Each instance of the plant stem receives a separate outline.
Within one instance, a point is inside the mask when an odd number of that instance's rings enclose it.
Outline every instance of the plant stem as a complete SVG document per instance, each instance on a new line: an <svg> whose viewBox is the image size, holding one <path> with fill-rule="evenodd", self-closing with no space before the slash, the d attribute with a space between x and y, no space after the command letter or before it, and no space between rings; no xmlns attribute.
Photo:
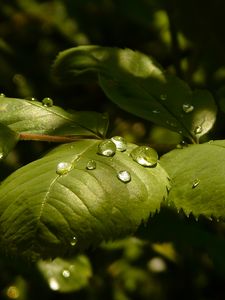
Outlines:
<svg viewBox="0 0 225 300"><path fill-rule="evenodd" d="M83 135L77 136L63 136L45 135L40 134L24 133L20 133L19 135L19 139L22 140L26 140L43 141L50 142L63 143L67 143L72 142L77 140L86 139L92 139L97 137L89 136L81 136Z"/></svg>

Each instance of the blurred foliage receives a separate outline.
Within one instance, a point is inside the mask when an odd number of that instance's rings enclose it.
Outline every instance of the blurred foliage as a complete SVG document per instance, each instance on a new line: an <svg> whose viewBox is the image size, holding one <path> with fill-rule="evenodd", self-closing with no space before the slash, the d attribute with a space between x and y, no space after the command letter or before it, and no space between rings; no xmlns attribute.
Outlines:
<svg viewBox="0 0 225 300"><path fill-rule="evenodd" d="M154 57L170 72L186 80L192 88L207 87L214 95L224 111L225 67L225 47L224 24L225 2L218 0L211 1L177 0L47 0L11 0L2 2L0 9L0 91L10 97L22 98L33 97L40 99L47 97L53 98L55 103L66 109L84 110L94 110L100 112L108 112L111 119L109 135L122 135L132 142L153 144L161 153L165 153L181 141L179 136L151 124L122 111L106 99L96 82L96 78L91 78L84 84L79 83L75 86L59 86L51 74L51 65L59 51L79 45L92 44L107 46L127 47L139 50ZM134 237L103 245L86 253L90 261L87 268L92 269L92 275L87 282L74 292L65 293L49 288L48 282L37 267L8 257L1 253L0 260L0 299L37 300L73 299L96 300L104 299L121 300L141 300L154 299L158 300L183 299L215 300L225 298L224 280L225 276L224 240L225 232L224 223L210 222L201 218L198 224L192 217L188 219L182 215L174 215L168 218L169 211L154 217L150 224L154 235L146 237L143 232ZM20 142L17 147L0 166L0 180L4 178L14 170L45 153L51 146L38 142ZM220 112L217 123L208 138L225 138L225 120L224 113Z"/></svg>

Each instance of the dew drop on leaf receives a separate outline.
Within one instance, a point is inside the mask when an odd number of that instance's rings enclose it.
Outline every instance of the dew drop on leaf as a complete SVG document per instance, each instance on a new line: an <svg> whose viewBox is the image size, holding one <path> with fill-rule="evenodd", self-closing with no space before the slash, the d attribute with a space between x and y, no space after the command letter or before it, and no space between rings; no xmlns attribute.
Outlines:
<svg viewBox="0 0 225 300"><path fill-rule="evenodd" d="M161 94L160 97L161 100L163 101L167 100L167 94Z"/></svg>
<svg viewBox="0 0 225 300"><path fill-rule="evenodd" d="M182 108L185 113L189 113L193 111L194 110L194 106L190 104L186 103L188 104L184 104L183 103Z"/></svg>
<svg viewBox="0 0 225 300"><path fill-rule="evenodd" d="M27 97L26 100L33 101L37 101L37 98L33 97Z"/></svg>
<svg viewBox="0 0 225 300"><path fill-rule="evenodd" d="M77 243L77 238L75 236L71 239L70 244L71 246L75 246Z"/></svg>
<svg viewBox="0 0 225 300"><path fill-rule="evenodd" d="M153 167L157 165L158 158L158 154L157 153L154 149L147 146L139 146L132 150L131 155L132 159L138 163L139 164L146 167Z"/></svg>
<svg viewBox="0 0 225 300"><path fill-rule="evenodd" d="M43 106L48 107L52 107L53 105L53 100L51 98L47 97L43 99L42 102Z"/></svg>
<svg viewBox="0 0 225 300"><path fill-rule="evenodd" d="M62 270L62 276L65 278L69 278L70 276L70 271L66 269Z"/></svg>
<svg viewBox="0 0 225 300"><path fill-rule="evenodd" d="M122 152L126 150L127 149L127 145L126 141L123 137L119 136L115 136L111 138L112 142L116 145L116 148L117 150Z"/></svg>
<svg viewBox="0 0 225 300"><path fill-rule="evenodd" d="M200 134L202 131L202 126L200 125L198 126L194 129L194 133L196 134Z"/></svg>
<svg viewBox="0 0 225 300"><path fill-rule="evenodd" d="M198 186L200 182L200 180L199 179L195 179L192 184L192 189L196 188Z"/></svg>
<svg viewBox="0 0 225 300"><path fill-rule="evenodd" d="M102 141L98 146L98 154L109 157L113 156L116 152L116 146L113 142L109 140L104 140L106 141Z"/></svg>
<svg viewBox="0 0 225 300"><path fill-rule="evenodd" d="M61 162L59 163L58 163L56 168L56 172L58 175L62 175L66 174L73 169L73 165L71 163L67 162Z"/></svg>
<svg viewBox="0 0 225 300"><path fill-rule="evenodd" d="M55 291L59 290L59 284L57 280L53 277L52 276L49 280L49 285L51 289Z"/></svg>
<svg viewBox="0 0 225 300"><path fill-rule="evenodd" d="M129 172L125 170L121 171L119 171L117 175L118 179L123 182L126 183L130 182L131 180L131 176Z"/></svg>
<svg viewBox="0 0 225 300"><path fill-rule="evenodd" d="M4 93L0 93L0 97L5 97L5 94Z"/></svg>
<svg viewBox="0 0 225 300"><path fill-rule="evenodd" d="M96 169L96 161L94 160L89 160L86 166L87 171L88 170L92 170Z"/></svg>
<svg viewBox="0 0 225 300"><path fill-rule="evenodd" d="M160 110L156 109L151 111L153 112L151 113L158 114L160 113Z"/></svg>

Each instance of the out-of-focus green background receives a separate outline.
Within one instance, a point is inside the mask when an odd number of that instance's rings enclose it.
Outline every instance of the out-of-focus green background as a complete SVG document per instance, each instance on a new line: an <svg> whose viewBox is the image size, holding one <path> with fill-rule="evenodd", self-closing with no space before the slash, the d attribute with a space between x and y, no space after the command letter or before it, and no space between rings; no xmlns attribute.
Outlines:
<svg viewBox="0 0 225 300"><path fill-rule="evenodd" d="M55 103L66 109L89 110L109 113L110 119L109 135L122 135L132 142L153 144L160 153L165 153L179 143L181 138L176 134L123 112L108 100L98 86L96 78L90 78L75 85L61 86L56 82L51 72L51 66L59 51L72 47L89 44L136 49L156 58L164 68L188 82L192 88L207 88L212 92L217 103L223 105L225 94L225 2L218 0L211 1L177 0L61 0L9 0L1 1L0 12L0 92L10 97L21 98L35 97L39 100L45 97L51 97ZM34 300L39 299L84 299L142 300L193 299L204 300L225 299L225 268L218 269L215 263L216 257L212 260L205 249L195 248L183 242L183 247L177 248L170 240L159 244L156 237L153 244L133 237L110 245L105 245L88 253L93 273L84 287L77 291L65 294L52 291L37 269L22 262L14 261L2 255L0 259L0 299ZM30 142L21 142L17 147L0 166L0 180L4 179L12 171L45 153L52 145ZM208 138L224 138L225 116L220 112L213 132L209 133ZM223 225L213 225L204 220L199 223L210 232L223 235L224 230ZM157 216L153 228L157 228ZM163 221L159 224L163 229Z"/></svg>

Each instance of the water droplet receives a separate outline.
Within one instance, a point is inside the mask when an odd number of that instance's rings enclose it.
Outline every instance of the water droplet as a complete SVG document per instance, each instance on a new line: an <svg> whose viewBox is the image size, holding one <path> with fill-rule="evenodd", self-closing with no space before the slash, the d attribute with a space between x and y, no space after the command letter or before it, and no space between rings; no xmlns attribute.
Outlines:
<svg viewBox="0 0 225 300"><path fill-rule="evenodd" d="M200 125L198 126L194 129L194 133L197 134L203 133L202 132L202 126Z"/></svg>
<svg viewBox="0 0 225 300"><path fill-rule="evenodd" d="M48 107L52 107L53 105L53 100L51 98L47 97L43 99L42 102L43 106Z"/></svg>
<svg viewBox="0 0 225 300"><path fill-rule="evenodd" d="M147 146L139 146L132 150L131 155L132 159L141 165L144 166L149 167L153 167L157 165L158 155L156 151L154 149Z"/></svg>
<svg viewBox="0 0 225 300"><path fill-rule="evenodd" d="M168 119L166 122L169 126L176 128L177 126L174 122L170 122Z"/></svg>
<svg viewBox="0 0 225 300"><path fill-rule="evenodd" d="M118 179L123 182L126 183L130 182L131 180L131 176L129 172L125 170L121 171L119 171L117 175Z"/></svg>
<svg viewBox="0 0 225 300"><path fill-rule="evenodd" d="M189 113L193 111L194 110L194 106L190 104L186 103L187 104L183 104L182 107L182 108L185 113Z"/></svg>
<svg viewBox="0 0 225 300"><path fill-rule="evenodd" d="M71 246L75 246L77 243L77 238L74 236L71 240L70 244Z"/></svg>
<svg viewBox="0 0 225 300"><path fill-rule="evenodd" d="M188 145L184 140L180 142L176 147L178 149L183 149L183 148L188 146Z"/></svg>
<svg viewBox="0 0 225 300"><path fill-rule="evenodd" d="M3 93L0 93L0 97L5 97L7 96Z"/></svg>
<svg viewBox="0 0 225 300"><path fill-rule="evenodd" d="M160 110L156 109L151 111L153 112L151 113L158 114L160 113Z"/></svg>
<svg viewBox="0 0 225 300"><path fill-rule="evenodd" d="M105 156L110 157L114 155L116 151L116 146L113 142L109 140L104 140L106 141L102 141L98 146L98 154Z"/></svg>
<svg viewBox="0 0 225 300"><path fill-rule="evenodd" d="M58 175L62 175L66 174L73 169L73 165L71 163L67 162L62 162L58 163L58 164L56 168L56 172Z"/></svg>
<svg viewBox="0 0 225 300"><path fill-rule="evenodd" d="M49 280L49 285L51 289L55 291L59 290L59 284L57 280L54 278L52 276Z"/></svg>
<svg viewBox="0 0 225 300"><path fill-rule="evenodd" d="M0 153L0 160L3 158L4 154L2 153Z"/></svg>
<svg viewBox="0 0 225 300"><path fill-rule="evenodd" d="M62 276L65 278L69 278L70 276L70 271L66 269L65 268L62 272Z"/></svg>
<svg viewBox="0 0 225 300"><path fill-rule="evenodd" d="M161 94L160 97L161 100L163 101L167 100L167 94Z"/></svg>
<svg viewBox="0 0 225 300"><path fill-rule="evenodd" d="M115 136L111 138L112 142L116 145L116 149L119 151L123 152L124 151L127 149L127 143L125 139L123 137L119 136Z"/></svg>
<svg viewBox="0 0 225 300"><path fill-rule="evenodd" d="M192 189L196 188L198 186L200 182L200 180L199 179L195 179L192 184Z"/></svg>
<svg viewBox="0 0 225 300"><path fill-rule="evenodd" d="M96 161L94 160L89 160L86 166L86 167L88 170L92 170L96 169Z"/></svg>

